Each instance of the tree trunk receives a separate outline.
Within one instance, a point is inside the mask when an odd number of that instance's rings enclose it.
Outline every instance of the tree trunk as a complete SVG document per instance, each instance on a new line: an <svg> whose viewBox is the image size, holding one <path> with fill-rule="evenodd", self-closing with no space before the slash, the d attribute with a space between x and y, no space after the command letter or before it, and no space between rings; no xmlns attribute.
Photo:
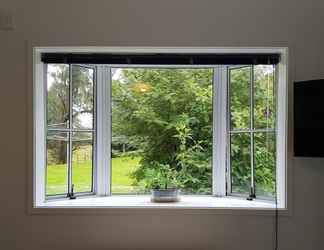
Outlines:
<svg viewBox="0 0 324 250"><path fill-rule="evenodd" d="M66 164L67 162L67 146L65 142L63 141L59 143L58 158L58 163L61 164Z"/></svg>

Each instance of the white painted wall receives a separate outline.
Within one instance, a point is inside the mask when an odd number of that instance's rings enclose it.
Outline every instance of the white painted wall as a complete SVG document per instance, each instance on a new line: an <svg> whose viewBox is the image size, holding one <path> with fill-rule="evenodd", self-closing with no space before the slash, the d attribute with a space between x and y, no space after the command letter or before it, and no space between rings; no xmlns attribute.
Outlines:
<svg viewBox="0 0 324 250"><path fill-rule="evenodd" d="M27 1L9 0L1 0L0 8L9 9L14 15L15 30L9 31L0 31L0 125L1 130L0 149L0 248L8 250L15 249L131 249L167 249L233 249L268 250L273 249L273 230L274 218L270 216L238 216L202 214L182 214L170 212L145 214L132 212L116 215L31 215L27 210L28 184L30 180L30 166L31 145L27 143L30 136L30 111L28 91L31 83L30 46L56 46L63 45L86 46L90 45L107 46L288 46L290 50L290 96L292 96L292 81L324 77L323 21L324 17L324 4L322 0L299 1L295 0L249 0L245 1L233 0L206 1L182 0L166 0L162 1L142 0L135 1L83 0L31 0ZM323 250L324 240L324 200L323 196L324 184L324 160L292 158L292 101L290 98L289 135L289 144L290 192L292 199L292 216L280 218L279 231L280 250Z"/></svg>

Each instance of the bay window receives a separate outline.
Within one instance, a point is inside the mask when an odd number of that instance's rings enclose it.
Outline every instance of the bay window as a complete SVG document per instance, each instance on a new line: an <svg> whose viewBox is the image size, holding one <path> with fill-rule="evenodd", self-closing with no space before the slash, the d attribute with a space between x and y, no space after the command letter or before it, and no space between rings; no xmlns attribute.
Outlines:
<svg viewBox="0 0 324 250"><path fill-rule="evenodd" d="M286 193L285 184L285 125L285 84L285 50L272 49L261 51L227 53L218 48L199 53L179 49L178 53L168 53L167 49L139 52L130 48L121 53L113 49L99 51L71 51L67 48L61 49L35 48L34 115L34 202L36 206L57 198L75 199L81 196L97 197L102 196L112 197L126 194L137 198L149 193L147 175L161 166L171 168L176 172L177 183L181 188L183 195L196 195L208 197L243 197L249 200L256 199L278 201L281 207L285 207Z"/></svg>

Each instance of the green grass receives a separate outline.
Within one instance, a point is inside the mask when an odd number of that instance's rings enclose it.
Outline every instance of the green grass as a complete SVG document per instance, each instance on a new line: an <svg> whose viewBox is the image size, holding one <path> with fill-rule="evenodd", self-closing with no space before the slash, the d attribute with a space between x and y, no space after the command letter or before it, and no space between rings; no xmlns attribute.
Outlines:
<svg viewBox="0 0 324 250"><path fill-rule="evenodd" d="M138 166L139 160L140 162L140 157L120 157L112 159L112 193L118 194L119 193L136 193L142 191L143 187L133 185L134 180L130 177L131 172L135 170ZM56 165L48 165L47 171L46 195L63 194L67 194L67 166L63 164L58 164ZM81 163L73 162L73 176L74 192L87 192L91 191L92 176L92 172L91 161L88 160Z"/></svg>
<svg viewBox="0 0 324 250"><path fill-rule="evenodd" d="M120 157L116 158L112 158L112 193L137 193L144 189L140 185L136 186L134 185L134 181L131 177L131 173L138 167L140 159L140 157Z"/></svg>

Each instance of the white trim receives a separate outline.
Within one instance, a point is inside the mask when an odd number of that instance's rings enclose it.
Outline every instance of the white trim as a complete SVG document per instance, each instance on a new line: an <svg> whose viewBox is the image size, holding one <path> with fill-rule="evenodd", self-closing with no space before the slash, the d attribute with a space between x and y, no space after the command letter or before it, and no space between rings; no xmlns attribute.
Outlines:
<svg viewBox="0 0 324 250"><path fill-rule="evenodd" d="M105 196L110 194L110 168L111 149L110 151L111 143L111 136L110 101L111 78L110 69L105 66L100 66L100 64L97 68L97 130L97 138L96 151L97 163L96 168L97 170L95 187L96 185L96 194L100 196Z"/></svg>
<svg viewBox="0 0 324 250"><path fill-rule="evenodd" d="M136 207L145 208L192 208L192 209L199 208L212 208L217 209L221 208L242 209L249 209L253 210L258 209L270 210L270 211L275 209L275 203L258 199L252 201L248 201L244 198L234 197L223 197L201 196L182 196L180 202L170 203L154 203L150 201L150 195L114 195L116 196L102 197L85 197L74 200L53 200L44 202L40 207L47 208L84 208L99 207L106 208L104 207L117 208L132 208Z"/></svg>
<svg viewBox="0 0 324 250"><path fill-rule="evenodd" d="M126 47L111 47L85 46L77 47L73 46L55 47L41 47L34 47L40 53L48 52L57 53L113 53L220 53L224 54L229 53L229 54L238 53L279 53L281 54L286 52L286 48L280 47Z"/></svg>
<svg viewBox="0 0 324 250"><path fill-rule="evenodd" d="M220 197L226 195L226 147L227 135L227 122L225 117L227 117L227 75L225 66L218 66L214 67L213 96L213 183L213 195Z"/></svg>
<svg viewBox="0 0 324 250"><path fill-rule="evenodd" d="M44 65L41 61L40 55L35 48L34 50L33 59L34 64L33 65L34 74L33 77L33 96L34 94L33 103L33 115L34 119L33 122L34 126L33 131L34 131L33 158L33 193L34 199L33 206L38 206L43 203L45 199L45 195L46 161L46 133L45 124L46 120L45 113L45 105L46 77Z"/></svg>
<svg viewBox="0 0 324 250"><path fill-rule="evenodd" d="M276 163L276 169L277 197L278 207L283 208L287 208L287 129L288 111L287 113L288 105L288 92L287 94L288 86L288 49L284 48L281 54L281 58L280 62L277 66L277 102L277 125L276 146L277 150L276 155L277 158Z"/></svg>
<svg viewBox="0 0 324 250"><path fill-rule="evenodd" d="M208 53L281 53L281 60L278 66L278 102L277 135L277 185L278 208L287 208L287 137L287 106L288 98L287 94L288 74L288 48L276 47L179 47L33 47L33 67L34 72L33 81L33 113L34 117L33 160L33 206L39 206L45 201L45 170L46 162L45 141L46 137L45 132L45 102L44 97L45 85L42 78L46 76L40 59L41 53L48 52L65 52L74 53L78 52L101 53ZM101 195L109 195L110 193L110 173L110 144L111 130L110 95L110 83L106 82L105 86L97 87L98 99L104 100L104 104L101 108L97 106L98 111L97 120L98 132L97 136L98 144L108 143L107 147L100 147L105 149L99 150L99 145L97 148L97 161L98 167L96 191ZM222 176L226 173L223 168L226 157L222 157L219 162L213 157L213 176ZM224 182L213 182L213 193L216 195L224 195ZM219 121L217 128L213 128L217 134L226 129L226 118L224 123ZM223 147L213 149L213 154L217 155L224 151ZM224 113L224 106L220 105L215 108ZM222 104L224 100L220 98L216 98L216 102ZM110 70L106 76L110 80ZM221 140L217 136L212 140ZM215 69L215 64L210 66ZM221 91L227 88L221 87ZM207 64L202 67L209 67Z"/></svg>

